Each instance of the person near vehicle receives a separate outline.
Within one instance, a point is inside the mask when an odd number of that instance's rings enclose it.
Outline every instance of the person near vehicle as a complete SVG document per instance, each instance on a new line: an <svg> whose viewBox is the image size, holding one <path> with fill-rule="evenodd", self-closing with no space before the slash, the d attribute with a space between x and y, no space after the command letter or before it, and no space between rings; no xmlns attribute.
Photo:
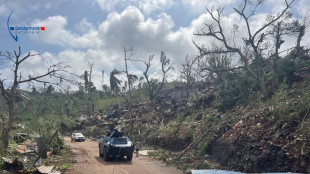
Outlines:
<svg viewBox="0 0 310 174"><path fill-rule="evenodd" d="M114 130L115 129L113 124L111 125L110 126L110 132L112 133Z"/></svg>
<svg viewBox="0 0 310 174"><path fill-rule="evenodd" d="M72 135L73 133L74 132L70 132L71 142L72 144L73 140Z"/></svg>
<svg viewBox="0 0 310 174"><path fill-rule="evenodd" d="M108 130L106 134L106 135L108 138L111 134L112 133Z"/></svg>
<svg viewBox="0 0 310 174"><path fill-rule="evenodd" d="M140 141L137 141L135 147L136 151L136 155L138 158L139 154L139 150L141 149L141 145Z"/></svg>

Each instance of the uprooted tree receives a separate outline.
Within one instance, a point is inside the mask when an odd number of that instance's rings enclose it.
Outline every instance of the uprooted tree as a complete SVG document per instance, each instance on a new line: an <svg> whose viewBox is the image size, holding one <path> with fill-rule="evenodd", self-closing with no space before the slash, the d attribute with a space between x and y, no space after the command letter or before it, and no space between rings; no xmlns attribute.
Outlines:
<svg viewBox="0 0 310 174"><path fill-rule="evenodd" d="M24 56L21 55L21 50L20 45L18 52L14 51L14 56L9 52L4 52L0 51L0 58L2 63L6 65L12 64L13 77L7 77L7 74L0 73L0 89L1 95L5 101L7 112L7 116L1 115L2 122L3 127L1 128L0 143L0 148L5 150L8 146L9 135L15 120L16 112L16 101L19 94L19 89L20 85L27 84L33 85L36 83L47 84L51 84L59 86L64 81L70 82L71 80L68 79L63 75L67 73L67 69L71 67L61 62L55 63L50 59L42 57L38 54L34 54L30 52ZM46 73L33 73L33 74L22 72L21 70L23 63L30 59L30 58L34 56L40 56L47 66Z"/></svg>
<svg viewBox="0 0 310 174"><path fill-rule="evenodd" d="M206 28L193 35L209 37L213 39L211 46L197 44L194 40L194 43L200 52L200 57L208 57L209 59L217 55L222 58L224 55L230 55L224 57L229 58L234 57L239 59L241 63L238 69L246 70L244 71L255 80L257 85L266 97L267 93L266 85L264 76L275 69L273 65L276 65L279 58L279 51L280 47L284 42L283 37L284 35L297 36L297 43L294 49L297 55L301 54L301 50L300 42L305 32L305 24L293 19L289 10L294 0L284 0L285 6L277 15L268 15L264 24L259 27L251 26L251 20L255 14L257 8L263 4L263 1L259 0L254 4L249 1L251 0L243 0L243 3L238 8L234 8L234 10L244 22L246 35L239 42L235 40L235 33L239 31L239 24L234 24L232 34L228 33L223 23L222 16L223 8L207 9L208 14L210 15L213 22L205 24ZM228 66L218 72L233 70L237 68ZM224 62L226 60L220 60Z"/></svg>

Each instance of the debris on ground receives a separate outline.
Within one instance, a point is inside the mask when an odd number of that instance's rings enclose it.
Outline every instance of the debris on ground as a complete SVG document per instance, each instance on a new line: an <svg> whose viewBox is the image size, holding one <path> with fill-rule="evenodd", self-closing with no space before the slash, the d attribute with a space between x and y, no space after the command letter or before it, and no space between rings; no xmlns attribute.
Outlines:
<svg viewBox="0 0 310 174"><path fill-rule="evenodd" d="M9 158L1 157L4 163L4 168L9 171L13 171L22 170L24 168L23 164L19 161L17 157L13 157Z"/></svg>
<svg viewBox="0 0 310 174"><path fill-rule="evenodd" d="M22 143L18 145L17 145L16 149L19 153L23 154L26 153L30 153L35 151L36 147L37 144L32 141L28 139Z"/></svg>
<svg viewBox="0 0 310 174"><path fill-rule="evenodd" d="M39 173L44 174L61 174L61 172L53 170L54 166L46 166L42 165L38 167L36 167Z"/></svg>
<svg viewBox="0 0 310 174"><path fill-rule="evenodd" d="M154 150L140 150L139 153L139 155L146 156L148 156L150 152L151 153L156 151Z"/></svg>
<svg viewBox="0 0 310 174"><path fill-rule="evenodd" d="M193 163L195 160L192 158L188 158L186 159L187 163Z"/></svg>
<svg viewBox="0 0 310 174"><path fill-rule="evenodd" d="M3 157L2 159L3 159L5 165L8 166L14 166L14 167L18 166L18 158L10 158L12 159Z"/></svg>
<svg viewBox="0 0 310 174"><path fill-rule="evenodd" d="M43 174L48 174L53 170L54 166L46 166L42 165L38 167L36 167L38 171L39 172Z"/></svg>

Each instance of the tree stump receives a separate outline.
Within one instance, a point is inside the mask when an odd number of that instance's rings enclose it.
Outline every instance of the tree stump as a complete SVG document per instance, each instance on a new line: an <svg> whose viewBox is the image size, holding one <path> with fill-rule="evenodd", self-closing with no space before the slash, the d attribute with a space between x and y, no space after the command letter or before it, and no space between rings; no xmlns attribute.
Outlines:
<svg viewBox="0 0 310 174"><path fill-rule="evenodd" d="M46 139L44 137L40 137L37 139L37 143L38 153L39 157L43 158L47 158L47 152L46 143Z"/></svg>

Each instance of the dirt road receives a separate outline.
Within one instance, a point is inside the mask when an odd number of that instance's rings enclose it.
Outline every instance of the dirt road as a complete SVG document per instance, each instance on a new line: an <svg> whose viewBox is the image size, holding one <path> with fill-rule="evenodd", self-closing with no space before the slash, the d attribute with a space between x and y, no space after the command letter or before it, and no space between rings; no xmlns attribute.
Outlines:
<svg viewBox="0 0 310 174"><path fill-rule="evenodd" d="M64 138L66 144L70 146L76 157L75 158L76 162L72 167L66 174L181 174L182 172L176 168L170 167L166 167L166 165L158 161L145 156L133 157L133 160L129 162L125 159L118 159L118 161L112 158L112 160L107 162L100 158L98 154L98 142L96 141L87 140L84 142L75 142L71 143L69 136Z"/></svg>

